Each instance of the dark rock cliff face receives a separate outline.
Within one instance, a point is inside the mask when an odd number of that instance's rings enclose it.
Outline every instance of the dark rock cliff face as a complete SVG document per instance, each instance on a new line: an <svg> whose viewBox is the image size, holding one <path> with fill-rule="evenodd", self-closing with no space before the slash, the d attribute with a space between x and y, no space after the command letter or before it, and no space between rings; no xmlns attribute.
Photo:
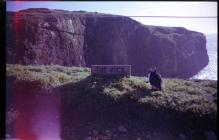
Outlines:
<svg viewBox="0 0 219 140"><path fill-rule="evenodd" d="M127 17L94 13L80 12L72 12L60 10L38 9L29 9L14 13L10 12L7 13L7 42L6 46L7 55L6 59L7 63L32 64L56 64L68 66L90 66L94 64L128 64L132 65L132 75L146 75L150 67L155 65L162 75L164 77L169 77L188 78L194 75L208 64L209 59L207 54L206 45L206 39L204 34L198 32L190 31L184 28L178 27L169 27L149 26L143 25L140 23Z"/></svg>

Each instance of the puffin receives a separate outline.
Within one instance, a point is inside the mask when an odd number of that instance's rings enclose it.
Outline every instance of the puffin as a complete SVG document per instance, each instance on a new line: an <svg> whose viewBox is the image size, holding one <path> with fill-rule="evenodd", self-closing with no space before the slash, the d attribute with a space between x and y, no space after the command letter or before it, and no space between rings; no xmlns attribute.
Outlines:
<svg viewBox="0 0 219 140"><path fill-rule="evenodd" d="M150 85L151 83L152 89L154 89L162 90L162 81L161 76L157 70L156 71L156 67L152 68L151 68L148 75L149 81Z"/></svg>

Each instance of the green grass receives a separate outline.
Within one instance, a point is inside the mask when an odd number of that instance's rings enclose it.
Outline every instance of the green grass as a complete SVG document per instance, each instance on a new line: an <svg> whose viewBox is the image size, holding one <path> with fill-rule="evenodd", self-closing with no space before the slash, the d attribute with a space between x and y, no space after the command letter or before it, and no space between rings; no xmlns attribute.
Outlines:
<svg viewBox="0 0 219 140"><path fill-rule="evenodd" d="M29 65L27 66L15 64L7 64L6 71L6 76L11 76L15 77L18 81L38 81L42 83L43 87L51 86L54 87L60 86L67 83L72 82L76 82L90 75L90 71L88 68L68 67L61 66L57 65L43 65L33 66Z"/></svg>
<svg viewBox="0 0 219 140"><path fill-rule="evenodd" d="M163 78L164 83L164 87L162 91L158 91L152 90L147 78L134 76L127 77L111 76L92 76L89 68L73 67L67 67L56 65L48 65L28 66L7 64L6 71L7 78L10 84L22 83L17 85L29 84L26 88L40 82L41 84L36 86L36 90L40 87L46 91L48 86L58 90L61 102L62 120L62 134L67 139L75 133L70 131L75 125L75 121L79 124L93 129L97 123L101 124L100 131L107 124L110 126L114 124L117 126L121 121L131 129L132 127L134 132L138 132L132 126L137 123L145 127L145 130L142 129L143 132L150 130L163 132L164 129L171 132L171 137L174 136L183 130L191 130L191 134L194 135L196 131L199 132L212 131L216 134L217 126L217 81L209 80L193 80L171 79ZM32 92L32 90L26 89L26 93L35 94L38 92ZM16 79L15 83L11 82L9 77L14 77L11 79ZM84 139L84 134L81 134L82 137L78 139ZM49 92L41 92L44 94ZM83 130L80 126L79 130Z"/></svg>
<svg viewBox="0 0 219 140"><path fill-rule="evenodd" d="M30 81L40 81L45 87L49 85L55 87L64 87L63 93L64 91L69 96L67 100L71 100L75 96L82 97L85 99L79 99L83 102L89 102L90 98L94 98L104 100L109 100L106 98L112 98L115 102L126 97L140 104L145 104L150 106L154 108L161 108L170 109L175 111L186 112L190 112L197 113L201 115L210 114L217 114L217 85L216 81L206 80L193 80L171 79L164 79L164 87L163 91L156 91L152 90L147 78L134 76L128 77L96 76L90 76L90 69L86 68L74 67L67 67L56 65L27 66L7 64L7 76L14 76L17 80ZM87 97L85 97L85 92Z"/></svg>

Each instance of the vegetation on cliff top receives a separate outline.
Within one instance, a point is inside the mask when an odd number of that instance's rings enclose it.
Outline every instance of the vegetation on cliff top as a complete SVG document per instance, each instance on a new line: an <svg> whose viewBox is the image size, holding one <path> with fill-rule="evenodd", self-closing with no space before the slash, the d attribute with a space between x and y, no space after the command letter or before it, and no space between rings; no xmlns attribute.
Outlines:
<svg viewBox="0 0 219 140"><path fill-rule="evenodd" d="M210 80L192 80L170 79L164 79L165 86L163 91L157 91L151 90L151 88L147 78L143 77L137 77L133 76L129 77L113 77L109 76L105 77L99 76L90 76L90 68L71 67L67 67L56 65L51 66L47 65L35 66L28 66L7 64L7 76L12 76L18 81L38 81L42 84L42 88L51 87L59 87L63 86L71 89L67 92L72 96L76 95L76 93L81 94L89 92L91 96L107 96L117 101L125 97L137 102L140 104L146 104L154 108L165 108L177 111L184 112L189 112L198 113L199 115L212 114L212 113L216 115L217 111L217 82ZM71 92L74 91L74 94Z"/></svg>
<svg viewBox="0 0 219 140"><path fill-rule="evenodd" d="M193 80L171 79L163 79L165 86L163 91L158 91L152 90L147 78L131 76L132 77L92 76L89 68L73 67L67 67L55 65L27 66L21 65L7 64L6 75L9 84L13 84L22 85L29 88L26 84L35 85L37 91L39 87L45 91L42 95L47 93L51 95L59 94L61 102L61 117L62 119L61 132L63 139L80 139L106 136L112 139L136 139L136 137L145 139L150 136L155 140L181 139L182 134L192 140L203 139L206 132L212 132L217 135L217 82L212 80ZM31 94L36 94L39 92L33 92L26 88L26 93ZM58 89L59 92L47 92L48 89ZM25 100L30 100L25 96ZM113 135L108 136L108 132ZM13 92L7 95L13 95ZM13 83L9 80L12 79Z"/></svg>
<svg viewBox="0 0 219 140"><path fill-rule="evenodd" d="M45 88L49 86L55 87L60 86L69 82L76 82L90 75L90 71L88 68L72 67L68 67L56 65L42 65L34 66L30 65L26 66L17 64L7 64L6 71L6 76L10 76L14 77L18 80L23 81L40 81L38 82L42 83L42 88Z"/></svg>

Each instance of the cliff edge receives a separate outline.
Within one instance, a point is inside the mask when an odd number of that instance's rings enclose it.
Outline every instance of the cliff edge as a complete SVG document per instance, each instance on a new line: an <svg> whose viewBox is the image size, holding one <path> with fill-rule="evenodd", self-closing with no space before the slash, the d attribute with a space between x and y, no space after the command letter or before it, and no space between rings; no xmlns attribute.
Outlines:
<svg viewBox="0 0 219 140"><path fill-rule="evenodd" d="M38 9L29 9L16 12L7 12L6 27L7 25L6 59L7 63L14 63L27 65L30 64L36 65L43 64L56 64L66 66L85 66L89 67L94 64L127 64L132 65L132 75L136 75L140 76L145 75L150 67L156 65L163 77L169 77L188 78L196 74L207 65L209 60L206 48L206 39L204 34L186 29L181 27L165 27L144 25L128 17L123 16L86 12L85 11L73 12L61 10L52 10L42 8Z"/></svg>
<svg viewBox="0 0 219 140"><path fill-rule="evenodd" d="M90 75L90 69L86 68L72 67L65 67L56 65L44 66L28 66L7 64L6 101L6 120L7 132L13 137L22 139L43 136L49 136L49 138L58 139L53 137L58 135L62 139L87 139L88 136L91 139L111 139L115 140L120 139L147 139L160 140L181 139L198 140L209 140L208 135L216 137L217 133L217 81L209 80L198 80L164 79L165 87L163 91L158 91L152 90L147 78L134 76L128 77L116 77L110 76L106 77Z"/></svg>

